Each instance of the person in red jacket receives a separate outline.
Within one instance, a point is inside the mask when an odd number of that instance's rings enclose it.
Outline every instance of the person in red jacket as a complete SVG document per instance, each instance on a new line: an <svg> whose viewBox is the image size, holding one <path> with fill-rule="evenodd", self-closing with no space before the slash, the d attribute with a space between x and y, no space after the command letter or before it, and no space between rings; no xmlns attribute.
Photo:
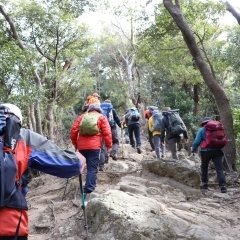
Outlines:
<svg viewBox="0 0 240 240"><path fill-rule="evenodd" d="M8 164L0 166L0 181L1 189L7 190L11 180L16 187L12 193L10 198L6 198L6 191L3 196L1 191L0 194L0 240L28 240L28 220L27 203L18 184L23 174L27 169L29 167L39 171L63 178L69 178L78 175L83 171L85 163L85 158L79 153L75 153L67 150L65 151L60 149L53 141L49 140L43 136L28 129L21 128L22 118L21 110L16 106L9 103L0 104L0 158L0 162L8 161ZM15 174L4 174L10 171ZM14 156L14 158L10 158L9 156ZM2 158L4 154L5 159ZM12 164L10 169L10 164Z"/></svg>
<svg viewBox="0 0 240 240"><path fill-rule="evenodd" d="M100 153L103 139L104 140L107 150L108 155L111 151L112 145L112 138L111 129L107 118L103 115L99 102L92 104L90 104L88 108L87 113L80 115L73 124L70 132L70 136L72 143L86 159L86 165L87 169L86 182L84 188L84 196L94 191L96 186L98 167L100 163ZM87 115L87 114L96 115L91 117L96 119L97 132L93 134L87 133L79 127L83 125L83 121ZM90 124L86 124L86 127L92 125Z"/></svg>

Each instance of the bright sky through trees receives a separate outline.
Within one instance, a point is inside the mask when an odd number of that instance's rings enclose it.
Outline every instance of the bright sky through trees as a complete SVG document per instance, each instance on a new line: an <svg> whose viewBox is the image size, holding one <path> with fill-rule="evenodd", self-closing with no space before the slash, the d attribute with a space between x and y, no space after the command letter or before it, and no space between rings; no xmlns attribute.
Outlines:
<svg viewBox="0 0 240 240"><path fill-rule="evenodd" d="M98 35L99 33L100 27L101 29L102 24L107 22L109 23L113 21L114 23L114 16L111 14L96 12L94 13L86 13L81 16L80 19L92 28L94 33ZM237 24L237 20L233 17L231 13L227 11L224 17L222 17L222 22L225 24ZM240 12L240 0L228 0L228 1L236 10ZM155 0L153 0L152 3L153 4L157 2L159 2ZM223 0L216 0L216 2L223 2ZM148 0L141 0L141 2L145 2ZM114 2L115 2L115 0L111 0ZM162 2L162 0L158 1L161 2ZM152 6L148 6L148 8L150 7Z"/></svg>

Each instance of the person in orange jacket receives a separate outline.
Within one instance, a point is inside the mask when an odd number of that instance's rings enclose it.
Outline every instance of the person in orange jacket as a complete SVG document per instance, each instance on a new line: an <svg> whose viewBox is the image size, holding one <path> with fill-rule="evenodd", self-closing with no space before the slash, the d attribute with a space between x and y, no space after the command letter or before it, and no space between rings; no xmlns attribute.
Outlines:
<svg viewBox="0 0 240 240"><path fill-rule="evenodd" d="M70 135L72 143L86 159L86 165L87 169L86 182L84 188L84 194L85 196L95 190L96 186L98 167L100 163L100 153L103 139L104 140L107 150L108 155L111 151L112 145L112 138L111 129L108 120L102 113L100 105L97 101L93 104L90 104L86 113L80 115L73 124L71 128ZM93 114L97 116L92 116L92 118L96 117L96 124L98 129L97 133L93 134L87 134L80 130L84 119L87 114Z"/></svg>
<svg viewBox="0 0 240 240"><path fill-rule="evenodd" d="M23 174L29 167L39 171L63 178L68 178L79 175L83 171L85 164L85 158L79 153L72 152L67 150L62 150L52 141L39 134L27 129L21 127L22 119L22 114L20 109L15 105L8 103L0 104L0 162L7 161L9 164L0 164L0 171L1 173L0 178L1 190L4 190L4 195L0 191L0 239L5 240L28 240L28 220L27 203L21 189L18 184ZM15 186L14 191L11 190L10 197L6 197L7 190L10 189L11 183ZM4 154L5 159L2 158Z"/></svg>

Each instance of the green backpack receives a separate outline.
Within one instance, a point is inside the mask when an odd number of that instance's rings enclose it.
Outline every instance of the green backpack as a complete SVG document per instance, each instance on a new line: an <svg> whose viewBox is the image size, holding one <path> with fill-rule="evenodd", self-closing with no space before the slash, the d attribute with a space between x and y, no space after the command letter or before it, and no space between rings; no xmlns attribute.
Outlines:
<svg viewBox="0 0 240 240"><path fill-rule="evenodd" d="M84 115L79 126L79 132L83 135L95 135L99 133L100 131L100 130L97 123L100 116L102 116L102 114L94 113L90 113L92 112L84 114Z"/></svg>

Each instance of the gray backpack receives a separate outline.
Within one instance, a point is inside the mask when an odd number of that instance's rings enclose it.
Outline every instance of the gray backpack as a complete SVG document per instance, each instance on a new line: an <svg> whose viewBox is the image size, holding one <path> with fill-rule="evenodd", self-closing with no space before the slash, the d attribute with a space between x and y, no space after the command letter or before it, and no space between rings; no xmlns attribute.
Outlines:
<svg viewBox="0 0 240 240"><path fill-rule="evenodd" d="M187 131L186 127L184 123L179 114L179 109L174 109L176 110L172 110L165 112L163 112L163 115L166 115L168 119L169 123L169 126L167 132L173 135L179 135Z"/></svg>
<svg viewBox="0 0 240 240"><path fill-rule="evenodd" d="M161 131L161 127L162 117L163 117L161 113L157 110L155 110L152 112L152 116L154 123L154 124L151 130L152 132L155 131Z"/></svg>

